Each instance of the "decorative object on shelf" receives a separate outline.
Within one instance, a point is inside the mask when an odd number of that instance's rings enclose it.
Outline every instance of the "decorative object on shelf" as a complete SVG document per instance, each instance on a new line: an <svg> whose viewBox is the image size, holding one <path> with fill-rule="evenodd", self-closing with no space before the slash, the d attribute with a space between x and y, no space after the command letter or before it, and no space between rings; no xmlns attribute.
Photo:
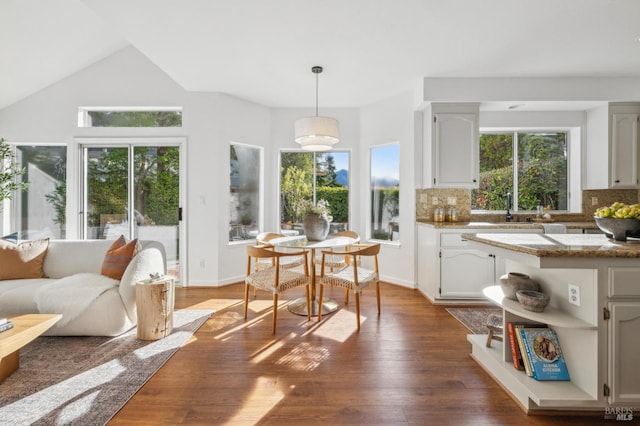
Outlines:
<svg viewBox="0 0 640 426"><path fill-rule="evenodd" d="M539 287L538 283L525 274L517 272L509 272L499 278L499 282L505 297L513 300L517 300L516 296L516 292L520 290L530 290L539 291Z"/></svg>
<svg viewBox="0 0 640 426"><path fill-rule="evenodd" d="M491 340L503 341L504 330L502 316L496 315L490 315L487 319L487 324L488 332L486 344L486 347L491 347Z"/></svg>
<svg viewBox="0 0 640 426"><path fill-rule="evenodd" d="M318 74L324 70L321 66L313 66L312 71L316 76L316 115L312 117L307 117L296 120L295 125L295 141L301 145L302 149L310 151L326 151L331 150L333 145L339 142L339 123L335 118L318 116Z"/></svg>
<svg viewBox="0 0 640 426"><path fill-rule="evenodd" d="M542 312L549 303L550 299L550 296L541 292L532 290L518 290L516 293L517 300L518 300L524 309L534 312Z"/></svg>

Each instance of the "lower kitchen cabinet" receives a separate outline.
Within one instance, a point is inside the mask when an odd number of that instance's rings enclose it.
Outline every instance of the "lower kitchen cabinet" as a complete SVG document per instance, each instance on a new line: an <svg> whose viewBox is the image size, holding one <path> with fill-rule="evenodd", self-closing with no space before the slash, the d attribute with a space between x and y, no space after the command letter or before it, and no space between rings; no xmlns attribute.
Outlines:
<svg viewBox="0 0 640 426"><path fill-rule="evenodd" d="M531 229L523 229L516 231L512 228L508 229L498 228L477 229L461 226L457 228L449 226L442 228L429 224L417 223L417 275L419 291L434 303L443 303L469 300L470 301L484 300L483 289L488 286L495 284L500 276L505 273L504 266L504 260L490 253L468 247L468 242L461 236L466 233L493 233L514 232L541 233L541 230Z"/></svg>
<svg viewBox="0 0 640 426"><path fill-rule="evenodd" d="M496 282L495 263L495 255L472 249L446 248L440 249L440 287L439 296L443 298L483 298L482 289L487 285Z"/></svg>

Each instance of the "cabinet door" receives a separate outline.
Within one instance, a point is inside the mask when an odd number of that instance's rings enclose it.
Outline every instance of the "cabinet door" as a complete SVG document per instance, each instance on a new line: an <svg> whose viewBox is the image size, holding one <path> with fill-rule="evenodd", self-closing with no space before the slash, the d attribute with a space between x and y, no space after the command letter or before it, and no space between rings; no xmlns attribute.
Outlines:
<svg viewBox="0 0 640 426"><path fill-rule="evenodd" d="M611 144L611 188L626 188L638 186L638 114L622 114L612 113Z"/></svg>
<svg viewBox="0 0 640 426"><path fill-rule="evenodd" d="M609 302L610 318L608 326L609 338L608 372L610 393L609 404L640 404L640 370L637 365L640 358L640 341L638 337L640 333L640 301L634 302Z"/></svg>
<svg viewBox="0 0 640 426"><path fill-rule="evenodd" d="M479 250L465 249L441 249L440 270L441 274L440 289L441 297L470 298L483 298L482 289L488 286L495 284L495 256Z"/></svg>
<svg viewBox="0 0 640 426"><path fill-rule="evenodd" d="M434 114L434 145L435 151L433 169L435 170L434 187L451 187L474 188L478 187L479 151L477 114L447 113Z"/></svg>

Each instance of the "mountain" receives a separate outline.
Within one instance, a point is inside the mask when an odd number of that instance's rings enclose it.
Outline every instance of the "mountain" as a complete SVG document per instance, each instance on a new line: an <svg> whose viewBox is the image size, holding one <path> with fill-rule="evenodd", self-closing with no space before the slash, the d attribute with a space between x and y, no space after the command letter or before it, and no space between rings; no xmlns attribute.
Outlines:
<svg viewBox="0 0 640 426"><path fill-rule="evenodd" d="M342 169L336 172L336 181L347 188L349 185L349 180L348 171L343 169Z"/></svg>
<svg viewBox="0 0 640 426"><path fill-rule="evenodd" d="M375 182L375 186L379 188L382 187L395 187L399 185L399 180L395 178L388 177L384 177L382 178L377 178Z"/></svg>

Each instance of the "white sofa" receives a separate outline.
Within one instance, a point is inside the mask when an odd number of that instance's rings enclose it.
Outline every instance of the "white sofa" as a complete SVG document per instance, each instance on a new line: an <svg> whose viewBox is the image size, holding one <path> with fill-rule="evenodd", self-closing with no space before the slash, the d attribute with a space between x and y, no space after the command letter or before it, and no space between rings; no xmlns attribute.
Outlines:
<svg viewBox="0 0 640 426"><path fill-rule="evenodd" d="M137 322L135 294L135 284L155 273L164 274L166 270L166 258L163 245L155 241L141 241L141 249L132 259L119 282L101 275L101 268L108 248L114 243L110 240L51 240L43 264L43 272L47 278L36 278L5 280L0 280L0 318L32 313L56 313L63 314L61 320L44 334L51 336L116 336L132 328Z"/></svg>

